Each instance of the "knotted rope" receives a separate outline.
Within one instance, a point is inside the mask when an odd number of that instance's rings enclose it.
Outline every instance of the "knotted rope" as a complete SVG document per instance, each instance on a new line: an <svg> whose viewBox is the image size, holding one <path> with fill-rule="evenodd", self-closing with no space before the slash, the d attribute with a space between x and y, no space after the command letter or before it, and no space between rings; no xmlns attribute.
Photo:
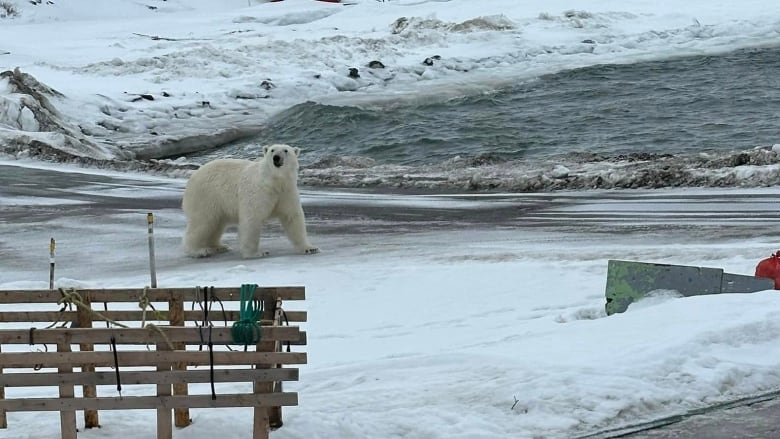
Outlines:
<svg viewBox="0 0 780 439"><path fill-rule="evenodd" d="M149 287L144 287L143 292L139 300L138 306L142 311L142 316L141 327L146 327L146 321L147 313L148 309L151 309L155 316L156 320L161 321L165 320L163 315L156 309L151 301L148 296Z"/></svg>
<svg viewBox="0 0 780 439"><path fill-rule="evenodd" d="M89 310L90 312L101 319L111 323L113 325L125 328L129 328L129 326L118 322L93 309L92 307L85 303L82 297L75 288L64 289L59 287L59 291L62 297L58 301L57 303L63 305L60 311L61 314L67 309L72 308L73 305ZM50 328L57 324L56 322L48 327Z"/></svg>
<svg viewBox="0 0 780 439"><path fill-rule="evenodd" d="M82 297L75 288L66 289L60 288L59 291L62 296L57 303L63 305L60 311L62 313L66 309L70 308L74 305L88 310L94 315L112 325L124 328L130 328L130 326L124 324L116 321L95 310L85 302ZM158 320L163 320L163 316L151 303L147 295L148 288L147 286L139 300L139 306L142 310L142 318L141 327L147 329L151 332L155 332L161 336L172 351L173 349L173 344L165 333L156 325L152 323L146 323L146 317L147 309L151 308ZM59 322L56 322L47 328L51 328Z"/></svg>

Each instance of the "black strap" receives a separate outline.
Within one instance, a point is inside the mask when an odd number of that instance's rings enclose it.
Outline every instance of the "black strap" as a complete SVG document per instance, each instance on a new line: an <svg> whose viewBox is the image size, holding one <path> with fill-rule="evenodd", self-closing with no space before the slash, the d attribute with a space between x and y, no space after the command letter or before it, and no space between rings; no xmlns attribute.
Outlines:
<svg viewBox="0 0 780 439"><path fill-rule="evenodd" d="M205 310L204 305L200 298L201 288L200 286L195 286L195 299L192 304L192 309L194 312L195 306L195 301L197 301L200 307L204 314L203 325L196 320L193 321L196 327L199 328L200 345L198 350L201 351L205 342L202 329L205 324L207 311Z"/></svg>
<svg viewBox="0 0 780 439"><path fill-rule="evenodd" d="M207 287L209 286L203 288L204 296L203 319L203 326L208 325L210 324L209 319L208 312L209 314L209 298L210 288L214 288L212 287Z"/></svg>
<svg viewBox="0 0 780 439"><path fill-rule="evenodd" d="M210 339L208 345L209 349L210 375L210 381L212 396L212 400L216 400L215 384L214 371L214 363L213 344ZM211 327L209 327L209 340L211 337Z"/></svg>
<svg viewBox="0 0 780 439"><path fill-rule="evenodd" d="M118 360L118 355L116 345L116 339L113 335L110 340L113 353L115 370L117 385L117 391L121 399L121 391L122 391L119 367Z"/></svg>
<svg viewBox="0 0 780 439"><path fill-rule="evenodd" d="M288 317L285 311L282 308L282 316L284 319L286 325L289 326L289 322ZM288 341L286 342L287 346L287 351L288 353L291 352L291 347L290 349L291 344L290 341Z"/></svg>
<svg viewBox="0 0 780 439"><path fill-rule="evenodd" d="M32 327L31 326L29 333L29 342L30 346L34 346L34 331L38 328ZM42 369L43 368L43 364L35 364L33 368L33 370L38 371ZM48 345L44 344L45 353L46 352L48 352Z"/></svg>

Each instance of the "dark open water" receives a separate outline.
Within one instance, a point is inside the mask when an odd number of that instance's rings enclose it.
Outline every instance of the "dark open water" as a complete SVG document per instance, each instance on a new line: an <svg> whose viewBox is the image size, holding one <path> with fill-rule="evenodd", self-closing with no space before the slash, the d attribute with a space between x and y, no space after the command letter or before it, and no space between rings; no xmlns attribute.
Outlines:
<svg viewBox="0 0 780 439"><path fill-rule="evenodd" d="M380 187L517 192L621 188L780 186L780 154L770 148L780 142L780 47L763 47L716 55L698 56L622 65L602 65L551 74L490 92L449 99L412 99L358 106L336 106L310 102L293 107L271 119L262 135L190 158L197 163L221 157L257 158L262 155L261 144L286 143L303 147L301 182L307 186Z"/></svg>
<svg viewBox="0 0 780 439"><path fill-rule="evenodd" d="M378 162L415 165L437 163L457 155L469 157L487 153L499 155L507 159L539 159L579 152L613 155L636 153L676 154L703 151L731 151L780 143L780 47L738 51L716 56L700 56L624 65L603 65L552 74L488 94L453 99L442 103L406 105L401 101L381 108L364 108L306 103L291 108L275 117L261 136L211 152L209 158L220 156L256 157L260 154L259 144L284 143L304 146L310 159L346 155L370 157Z"/></svg>

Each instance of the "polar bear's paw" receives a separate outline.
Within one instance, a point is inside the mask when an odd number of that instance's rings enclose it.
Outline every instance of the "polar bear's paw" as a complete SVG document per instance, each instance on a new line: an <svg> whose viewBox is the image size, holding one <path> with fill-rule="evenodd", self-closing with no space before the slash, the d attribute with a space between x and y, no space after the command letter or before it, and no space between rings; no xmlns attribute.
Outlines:
<svg viewBox="0 0 780 439"><path fill-rule="evenodd" d="M305 249L304 249L303 253L306 254L316 254L320 252L320 249L316 247L309 247Z"/></svg>
<svg viewBox="0 0 780 439"><path fill-rule="evenodd" d="M214 247L209 247L194 249L187 250L187 255L194 258L203 258L226 252L230 250L229 246L222 245Z"/></svg>
<svg viewBox="0 0 780 439"><path fill-rule="evenodd" d="M259 251L254 253L244 252L242 253L242 257L245 259L251 259L264 258L270 256L270 252L266 251Z"/></svg>

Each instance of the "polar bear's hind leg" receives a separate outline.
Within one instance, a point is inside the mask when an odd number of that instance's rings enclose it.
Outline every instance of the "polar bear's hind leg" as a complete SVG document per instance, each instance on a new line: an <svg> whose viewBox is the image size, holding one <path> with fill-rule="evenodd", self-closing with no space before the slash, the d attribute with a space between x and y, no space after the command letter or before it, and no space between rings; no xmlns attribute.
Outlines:
<svg viewBox="0 0 780 439"><path fill-rule="evenodd" d="M190 218L186 227L184 239L184 245L187 255L194 257L207 257L216 254L228 251L230 249L220 241L226 226L217 218Z"/></svg>

